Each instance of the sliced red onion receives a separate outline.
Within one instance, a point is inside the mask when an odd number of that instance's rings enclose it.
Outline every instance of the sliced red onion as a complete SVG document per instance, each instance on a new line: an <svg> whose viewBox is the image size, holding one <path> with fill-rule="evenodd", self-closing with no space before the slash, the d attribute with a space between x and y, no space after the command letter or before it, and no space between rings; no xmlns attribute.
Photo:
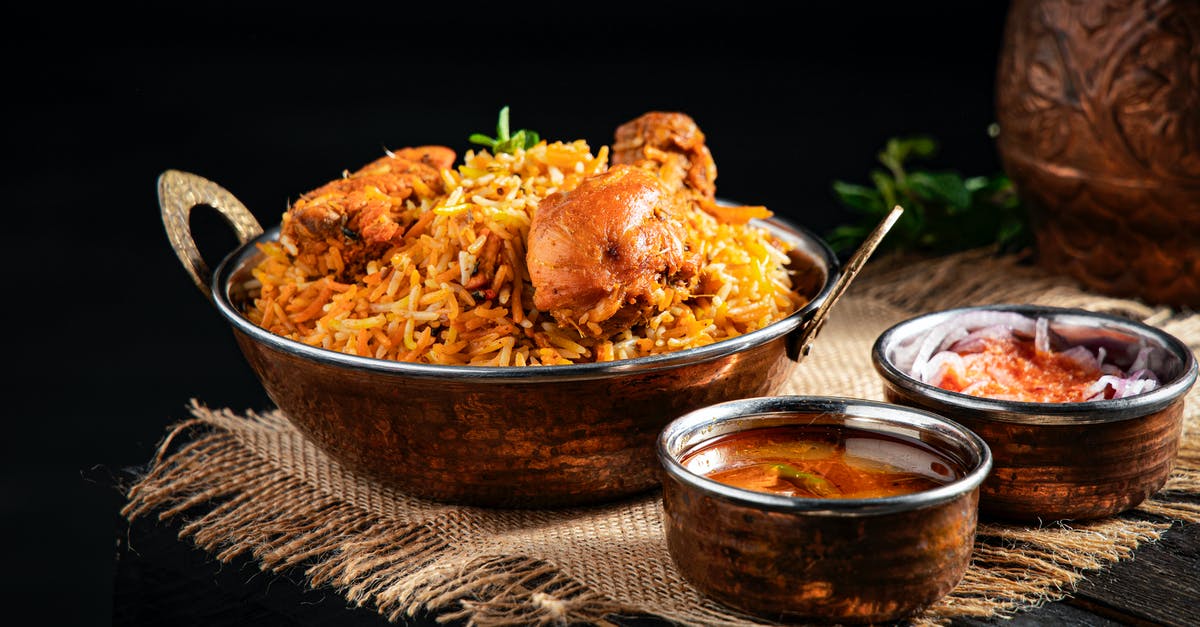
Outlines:
<svg viewBox="0 0 1200 627"><path fill-rule="evenodd" d="M909 373L915 376L924 371L926 365L931 357L940 350L940 346L948 340L951 343L966 336L968 332L962 327L944 324L931 329L921 342L910 367Z"/></svg>
<svg viewBox="0 0 1200 627"><path fill-rule="evenodd" d="M908 374L912 374L911 369L921 345L920 336L913 336L897 342L891 349L889 356L893 364Z"/></svg>
<svg viewBox="0 0 1200 627"><path fill-rule="evenodd" d="M1158 387L1158 378L1148 371L1143 370L1127 377L1105 375L1101 377L1086 390L1085 395L1087 401L1110 399L1119 399L1154 390ZM1110 387L1113 391L1110 396L1106 392ZM1143 374L1149 374L1149 378L1143 378Z"/></svg>
<svg viewBox="0 0 1200 627"><path fill-rule="evenodd" d="M960 354L978 353L985 349L989 340L1007 339L1013 336L1012 328L1005 325L992 325L972 331L965 337L947 346L946 349Z"/></svg>
<svg viewBox="0 0 1200 627"><path fill-rule="evenodd" d="M1035 323L1034 343L1036 352L1040 354L1047 354L1051 352L1049 330L1049 319L1042 317L1038 317Z"/></svg>
<svg viewBox="0 0 1200 627"><path fill-rule="evenodd" d="M1083 346L1076 346L1058 353L1064 358L1074 363L1081 368L1086 370L1102 372L1101 360L1103 355L1098 356ZM1121 372L1118 369L1117 373Z"/></svg>
<svg viewBox="0 0 1200 627"><path fill-rule="evenodd" d="M1158 384L1159 379L1155 373L1148 369L1142 369L1140 370L1136 370L1129 374L1128 378L1135 379L1140 379L1151 380Z"/></svg>
<svg viewBox="0 0 1200 627"><path fill-rule="evenodd" d="M913 376L922 371L932 356L958 341L968 337L972 331L995 326L1006 327L1010 333L1021 333L1030 337L1034 333L1035 320L1015 312L981 310L969 312L956 316L930 329L921 340L911 363L902 362L896 358L896 364Z"/></svg>
<svg viewBox="0 0 1200 627"><path fill-rule="evenodd" d="M1099 373L1099 377L1086 391L1085 400L1123 398L1150 391L1160 386L1157 372L1169 372L1171 355L1166 351L1142 344L1102 345L1109 339L1103 337L1089 338L1077 337L1072 341L1050 327L1050 319L1043 317L1033 318L1014 312L992 311L973 311L952 318L911 339L893 350L893 362L900 368L922 382L939 386L951 369L966 370L962 355L983 351L989 340L1014 338L1033 341L1036 350L1041 353L1057 352L1080 367ZM961 393L970 394L987 382L981 381L969 384ZM1119 364L1131 362L1130 366L1124 371ZM1111 354L1116 354L1115 362L1106 362ZM1069 338L1073 332L1068 328L1066 334Z"/></svg>
<svg viewBox="0 0 1200 627"><path fill-rule="evenodd" d="M925 365L920 374L920 380L931 385L939 386L948 372L954 370L965 372L965 364L961 355L952 351L941 351L933 356Z"/></svg>
<svg viewBox="0 0 1200 627"><path fill-rule="evenodd" d="M1101 400L1114 397L1124 389L1125 381L1122 377L1114 375L1103 375L1087 389L1085 393L1085 397L1087 401L1097 400ZM1113 390L1113 396L1105 394L1110 386Z"/></svg>
<svg viewBox="0 0 1200 627"><path fill-rule="evenodd" d="M1132 363L1129 367L1129 371L1138 371L1147 369L1149 365L1149 361L1151 354L1151 347L1142 345L1139 349Z"/></svg>
<svg viewBox="0 0 1200 627"><path fill-rule="evenodd" d="M1135 379L1130 381L1123 396L1131 396L1151 391L1159 387L1158 382L1150 379Z"/></svg>

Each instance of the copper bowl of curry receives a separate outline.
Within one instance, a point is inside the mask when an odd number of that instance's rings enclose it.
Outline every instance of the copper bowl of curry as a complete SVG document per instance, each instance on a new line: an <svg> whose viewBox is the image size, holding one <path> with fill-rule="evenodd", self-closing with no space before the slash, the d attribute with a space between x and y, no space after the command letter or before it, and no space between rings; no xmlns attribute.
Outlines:
<svg viewBox="0 0 1200 627"><path fill-rule="evenodd" d="M734 400L705 407L679 417L666 427L658 440L658 454L665 473L663 502L668 549L681 574L698 590L727 605L774 622L882 623L910 616L943 597L960 582L970 562L976 533L979 487L992 466L987 443L966 428L929 412L875 401L831 397L777 396Z"/></svg>
<svg viewBox="0 0 1200 627"><path fill-rule="evenodd" d="M985 517L1022 522L1099 519L1133 508L1162 488L1171 473L1180 443L1185 397L1197 379L1197 361L1191 350L1175 336L1143 322L1089 310L1020 304L955 308L926 314L899 323L881 334L872 348L872 358L887 400L940 414L967 426L987 441L994 455L994 470L982 486L980 509Z"/></svg>
<svg viewBox="0 0 1200 627"><path fill-rule="evenodd" d="M291 205L281 224L265 231L231 193L203 177L171 169L159 178L159 197L169 237L192 278L231 327L235 341L270 397L298 429L344 466L414 497L480 506L551 507L596 503L641 492L659 485L654 440L669 419L707 404L779 391L817 331L809 323L840 275L838 259L820 237L785 220L713 197L715 171L700 134L685 116L653 114L622 127L613 155L643 154L643 142L660 141L653 154L665 162L611 164L579 142L537 142L509 153L470 152L452 167L453 152L441 147L405 148L307 194ZM689 220L720 232L757 230L781 248L766 252L770 263L749 263L751 271L786 266L785 312L744 332L673 347L680 339L669 331L692 311L677 308L680 284L705 295L707 306L736 303L733 293L705 277L729 245L704 252L669 229L682 205ZM218 210L242 242L210 273L192 242L187 216L198 205ZM658 338L595 337L639 315L642 325L658 324ZM599 277L622 277L596 297ZM638 128L670 129L647 140ZM594 298L575 311L561 304ZM536 283L547 275L575 283ZM702 334L721 322L692 325ZM717 307L718 317L731 318L738 312ZM287 283L300 268L313 273ZM605 209L589 218L572 212ZM589 255L608 265L587 266Z"/></svg>

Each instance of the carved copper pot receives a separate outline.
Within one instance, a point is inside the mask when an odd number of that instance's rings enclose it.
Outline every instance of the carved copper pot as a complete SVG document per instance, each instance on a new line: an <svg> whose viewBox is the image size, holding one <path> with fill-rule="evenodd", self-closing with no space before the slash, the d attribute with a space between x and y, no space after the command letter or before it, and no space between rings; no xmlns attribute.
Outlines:
<svg viewBox="0 0 1200 627"><path fill-rule="evenodd" d="M531 367L440 366L359 357L305 345L268 332L244 317L245 284L260 255L256 244L278 238L279 227L263 232L252 214L229 192L200 176L169 170L159 178L159 196L165 227L180 260L232 329L236 342L267 393L296 427L342 465L415 497L481 506L512 507L550 507L596 503L641 492L659 485L654 443L662 427L676 416L706 404L779 391L817 331L808 322L826 300L840 274L838 259L820 237L775 219L762 224L795 246L795 287L810 299L807 305L784 320L736 338L678 352L613 362ZM198 253L187 222L192 208L203 205L219 211L235 230L241 243L211 274Z"/></svg>
<svg viewBox="0 0 1200 627"><path fill-rule="evenodd" d="M1040 263L1052 271L1073 276L1087 286L1109 295L1138 298L1157 304L1200 307L1200 3L1190 0L1014 0L1009 9L996 80L996 112L1000 129L997 147L1004 167L1031 212Z"/></svg>
<svg viewBox="0 0 1200 627"><path fill-rule="evenodd" d="M1197 379L1197 362L1191 350L1179 339L1152 326L1114 316L1076 309L1026 305L1004 305L957 308L921 315L895 325L881 334L872 348L872 363L883 381L884 397L890 402L930 411L958 422L981 436L992 450L994 467L981 489L980 510L985 517L1025 522L1102 518L1131 509L1161 489L1173 469L1180 445L1186 396ZM1075 339L1080 345L1107 346L1111 355L1118 355L1118 346L1151 346L1160 351L1155 366L1160 384L1155 390L1127 397L1083 402L1053 403L1022 402L978 397L937 388L910 375L898 362L899 347L925 343L928 331L954 316L983 311L1015 312L1048 319L1050 332Z"/></svg>
<svg viewBox="0 0 1200 627"><path fill-rule="evenodd" d="M670 422L658 440L658 454L665 473L663 502L668 549L681 574L700 591L732 607L776 622L883 623L912 615L949 593L961 580L970 562L976 533L979 486L991 469L991 454L985 442L961 425L924 411L887 403L831 397L780 396L734 400L699 409ZM839 426L919 441L937 450L961 469L961 477L937 488L895 496L872 498L802 498L736 488L692 472L680 462L688 452L716 437L749 429L788 425Z"/></svg>

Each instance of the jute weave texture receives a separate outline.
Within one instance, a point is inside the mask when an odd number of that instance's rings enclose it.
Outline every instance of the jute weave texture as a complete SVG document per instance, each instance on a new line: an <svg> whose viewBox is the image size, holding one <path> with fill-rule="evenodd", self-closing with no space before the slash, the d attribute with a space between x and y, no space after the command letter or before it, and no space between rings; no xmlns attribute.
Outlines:
<svg viewBox="0 0 1200 627"><path fill-rule="evenodd" d="M211 408L193 399L187 417L170 426L156 455L128 490L124 514L129 520L150 516L179 523L181 536L223 562L248 555L266 571L300 571L308 585L335 590L351 603L371 608L392 620L427 609L474 626L605 623L622 614L651 614L686 625L766 625L705 598L680 578L666 550L660 496L654 493L602 506L556 510L494 510L438 504L409 497L348 472L301 435L281 413ZM933 259L876 258L835 307L813 350L780 393L842 396L882 400L881 384L870 363L870 347L883 329L916 313L957 306L1017 302L1079 307L1145 321L1181 338L1195 351L1200 350L1200 314L1090 294L1072 282L985 249ZM1158 540L1177 521L1200 525L1200 508L1184 496L1200 495L1200 388L1188 395L1184 413L1183 441L1174 473L1163 490L1132 512L1100 521L1029 527L982 521L972 563L963 581L949 595L911 620L911 624L943 624L954 618L1007 616L1068 595L1082 579L1132 555L1138 545Z"/></svg>

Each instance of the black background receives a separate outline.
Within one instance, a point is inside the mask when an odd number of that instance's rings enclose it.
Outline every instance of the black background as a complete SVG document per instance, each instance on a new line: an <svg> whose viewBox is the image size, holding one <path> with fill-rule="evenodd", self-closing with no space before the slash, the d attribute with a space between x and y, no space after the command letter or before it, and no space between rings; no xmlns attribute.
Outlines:
<svg viewBox="0 0 1200 627"><path fill-rule="evenodd" d="M72 625L109 624L120 493L113 483L149 460L167 425L186 417L189 400L238 410L270 407L219 314L193 285L166 239L156 199L156 178L165 169L182 169L215 180L241 199L265 227L276 224L291 198L395 148L435 142L465 152L469 133L494 131L497 110L510 105L513 126L535 129L548 139L586 139L594 149L610 142L615 126L649 110L680 110L692 115L706 135L718 167L718 195L760 205L821 234L848 217L829 190L833 179L865 182L879 148L890 136L925 132L941 141L935 165L969 174L993 173L1001 167L986 128L994 121L994 77L1007 2L924 2L770 5L739 2L710 10L684 3L546 5L493 3L280 5L250 10L238 3L134 8L27 7L9 14L4 43L6 126L3 211L5 319L15 341L6 375L3 498L0 505L7 547L5 592ZM200 248L213 266L236 242L210 211L192 217Z"/></svg>

